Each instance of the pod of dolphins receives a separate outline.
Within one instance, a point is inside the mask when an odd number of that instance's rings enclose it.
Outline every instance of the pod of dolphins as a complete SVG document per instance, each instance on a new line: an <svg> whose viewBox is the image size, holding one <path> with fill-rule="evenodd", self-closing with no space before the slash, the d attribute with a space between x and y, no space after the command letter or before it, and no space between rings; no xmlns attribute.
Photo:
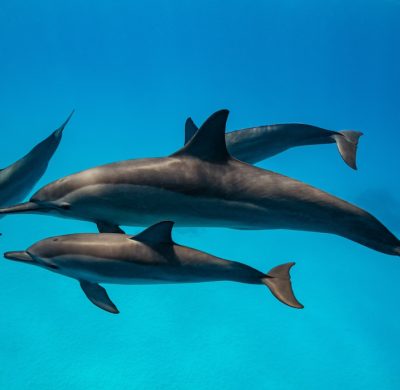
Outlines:
<svg viewBox="0 0 400 390"><path fill-rule="evenodd" d="M201 251L176 244L172 238L172 225L188 227L223 227L237 229L292 229L336 234L383 253L400 256L400 242L385 226L369 213L347 202L294 179L251 165L293 147L311 145L336 143L340 154L346 164L355 170L357 145L362 133L355 131L332 131L305 124L283 124L249 128L226 133L228 110L220 110L209 117L199 129L190 117L185 123L185 146L167 157L129 160L99 166L64 177L45 186L35 193L28 202L10 205L23 200L43 174L61 139L63 129L71 118L72 113L60 128L39 144L25 157L0 172L0 216L11 214L41 214L93 222L99 230L99 234L73 234L44 239L21 251L5 252L5 258L37 266L78 280L84 293L93 304L110 313L119 312L100 283L127 284L188 283L216 281L234 281L244 283L265 285L280 302L295 308L303 308L293 293L289 272L294 263L279 265L264 273L241 263L216 257ZM135 236L125 234L120 225L149 227Z"/></svg>

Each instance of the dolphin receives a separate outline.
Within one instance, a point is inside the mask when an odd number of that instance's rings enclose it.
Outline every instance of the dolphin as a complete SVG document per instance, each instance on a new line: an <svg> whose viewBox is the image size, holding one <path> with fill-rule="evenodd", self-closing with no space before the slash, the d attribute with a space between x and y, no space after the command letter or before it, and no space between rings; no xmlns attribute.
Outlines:
<svg viewBox="0 0 400 390"><path fill-rule="evenodd" d="M267 286L275 297L286 305L296 308L303 308L293 294L289 272L293 262L277 266L265 274L245 264L220 258L194 249L176 244L172 239L171 233L173 222L165 221L151 226L135 236L111 233L89 234L74 234L48 238L34 244L25 251L5 252L5 258L39 266L46 269L78 280L83 291L91 302L102 309L115 314L120 312L108 296L106 290L98 283L123 284L146 284L187 283L221 281L231 281L252 284L262 284Z"/></svg>
<svg viewBox="0 0 400 390"><path fill-rule="evenodd" d="M43 214L94 222L102 233L122 232L118 225L149 226L160 220L174 220L178 226L213 227L224 227L238 229L290 229L329 233L339 235L381 252L392 255L400 256L400 242L382 223L365 211L336 197L293 179L237 160L228 153L225 141L225 128L228 115L228 110L221 110L210 116L193 137L183 148L165 158L149 158L122 161L92 168L57 180L42 188L32 196L29 202L6 208L0 209L0 214L23 213Z"/></svg>
<svg viewBox="0 0 400 390"><path fill-rule="evenodd" d="M25 198L42 176L46 170L49 162L56 150L62 138L62 134L65 127L69 121L73 113L71 113L62 125L49 136L37 145L27 154L23 157L6 168L0 170L0 207L11 205L21 201Z"/></svg>
<svg viewBox="0 0 400 390"><path fill-rule="evenodd" d="M289 124L279 124L262 126L243 129L230 132L225 134L227 148L230 154L237 159L247 163L254 164L268 158L294 147L311 145L336 143L339 153L346 164L353 169L357 170L356 159L356 155L359 139L364 133L351 130L333 131L310 125L295 123ZM191 139L198 129L191 118L187 118L185 125L185 144Z"/></svg>

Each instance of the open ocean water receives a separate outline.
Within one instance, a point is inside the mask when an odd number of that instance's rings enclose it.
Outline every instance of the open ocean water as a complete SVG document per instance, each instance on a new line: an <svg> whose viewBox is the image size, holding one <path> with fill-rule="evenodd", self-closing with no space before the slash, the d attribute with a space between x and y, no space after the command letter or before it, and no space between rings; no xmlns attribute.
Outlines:
<svg viewBox="0 0 400 390"><path fill-rule="evenodd" d="M342 161L334 145L296 148L258 164L262 167L296 178L364 207L385 223L395 234L400 235L399 156L400 134L400 2L395 0L357 1L145 1L62 1L1 0L0 5L0 101L1 167L11 164L62 123L72 109L77 109L47 170L36 189L59 177L104 163L133 158L168 155L182 146L185 120L190 115L199 124L217 109L229 108L228 130L265 124L301 122L336 130L353 129L365 132L359 144L358 171L352 171ZM400 390L400 261L334 235L288 231L239 231L224 229L175 229L175 241L229 259L240 261L265 271L278 264L296 260L292 275L294 289L305 310L294 310L277 302L265 287L224 282L180 285L127 286L107 285L108 292L122 313L116 317L98 309L87 300L76 281L33 267L2 260L0 270L0 389L80 390L87 389L267 389L282 390L359 389ZM94 224L41 216L8 216L0 220L0 252L23 249L44 237L79 232L95 232ZM130 234L142 229L126 228Z"/></svg>

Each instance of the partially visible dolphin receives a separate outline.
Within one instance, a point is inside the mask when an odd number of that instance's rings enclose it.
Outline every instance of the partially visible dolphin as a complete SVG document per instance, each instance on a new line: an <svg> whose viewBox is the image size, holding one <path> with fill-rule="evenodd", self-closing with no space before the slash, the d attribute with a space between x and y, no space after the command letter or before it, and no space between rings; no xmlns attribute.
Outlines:
<svg viewBox="0 0 400 390"><path fill-rule="evenodd" d="M0 206L2 207L14 204L23 200L29 193L42 176L46 170L49 162L56 150L61 140L63 131L73 113L71 113L62 125L49 136L37 145L27 154L19 160L6 168L0 170Z"/></svg>
<svg viewBox="0 0 400 390"><path fill-rule="evenodd" d="M294 123L289 124L280 124L261 126L233 131L225 134L227 148L230 154L237 159L252 164L259 162L294 147L311 145L336 143L339 152L345 163L353 169L357 169L356 160L356 155L359 139L364 133L350 130L337 131L333 131L310 125ZM187 118L185 125L185 144L191 139L198 129L191 118Z"/></svg>
<svg viewBox="0 0 400 390"><path fill-rule="evenodd" d="M382 223L365 211L353 205L301 182L239 161L229 155L225 141L225 128L228 115L228 110L222 110L211 115L188 143L180 150L168 157L128 160L96 167L60 179L42 188L27 202L0 210L0 214L21 213L44 214L95 222L101 232L122 232L118 225L149 226L160 220L174 220L178 226L192 226L225 227L239 229L287 229L323 232L339 235L381 252L392 255L400 256L400 242Z"/></svg>
<svg viewBox="0 0 400 390"><path fill-rule="evenodd" d="M106 290L98 283L127 284L144 284L187 283L221 281L232 281L244 283L266 285L277 299L293 308L304 308L294 296L291 285L289 271L295 263L288 263L275 267L266 274L242 263L222 259L200 251L176 244L171 238L172 222L165 221L152 226L135 236L109 233L93 234L74 234L44 239L31 246L25 251L5 252L5 258L39 266L52 271L78 280L84 292L92 303L104 310L115 314L119 312L108 296Z"/></svg>

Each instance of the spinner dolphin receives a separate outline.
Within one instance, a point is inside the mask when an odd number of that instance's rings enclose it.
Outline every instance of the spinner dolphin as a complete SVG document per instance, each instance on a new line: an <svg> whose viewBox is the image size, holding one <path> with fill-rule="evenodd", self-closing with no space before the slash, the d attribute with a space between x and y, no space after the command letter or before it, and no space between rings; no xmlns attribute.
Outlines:
<svg viewBox="0 0 400 390"><path fill-rule="evenodd" d="M37 266L78 280L85 294L92 303L104 310L116 314L118 310L103 287L98 283L125 284L144 284L189 283L219 281L230 281L267 286L276 298L287 305L296 308L303 308L294 296L291 285L289 271L294 263L283 264L272 269L266 274L244 264L219 258L197 250L176 244L172 239L171 234L173 223L166 221L154 225L135 236L109 233L91 234L77 234L48 238L33 245L24 251L5 252L5 258Z"/></svg>

